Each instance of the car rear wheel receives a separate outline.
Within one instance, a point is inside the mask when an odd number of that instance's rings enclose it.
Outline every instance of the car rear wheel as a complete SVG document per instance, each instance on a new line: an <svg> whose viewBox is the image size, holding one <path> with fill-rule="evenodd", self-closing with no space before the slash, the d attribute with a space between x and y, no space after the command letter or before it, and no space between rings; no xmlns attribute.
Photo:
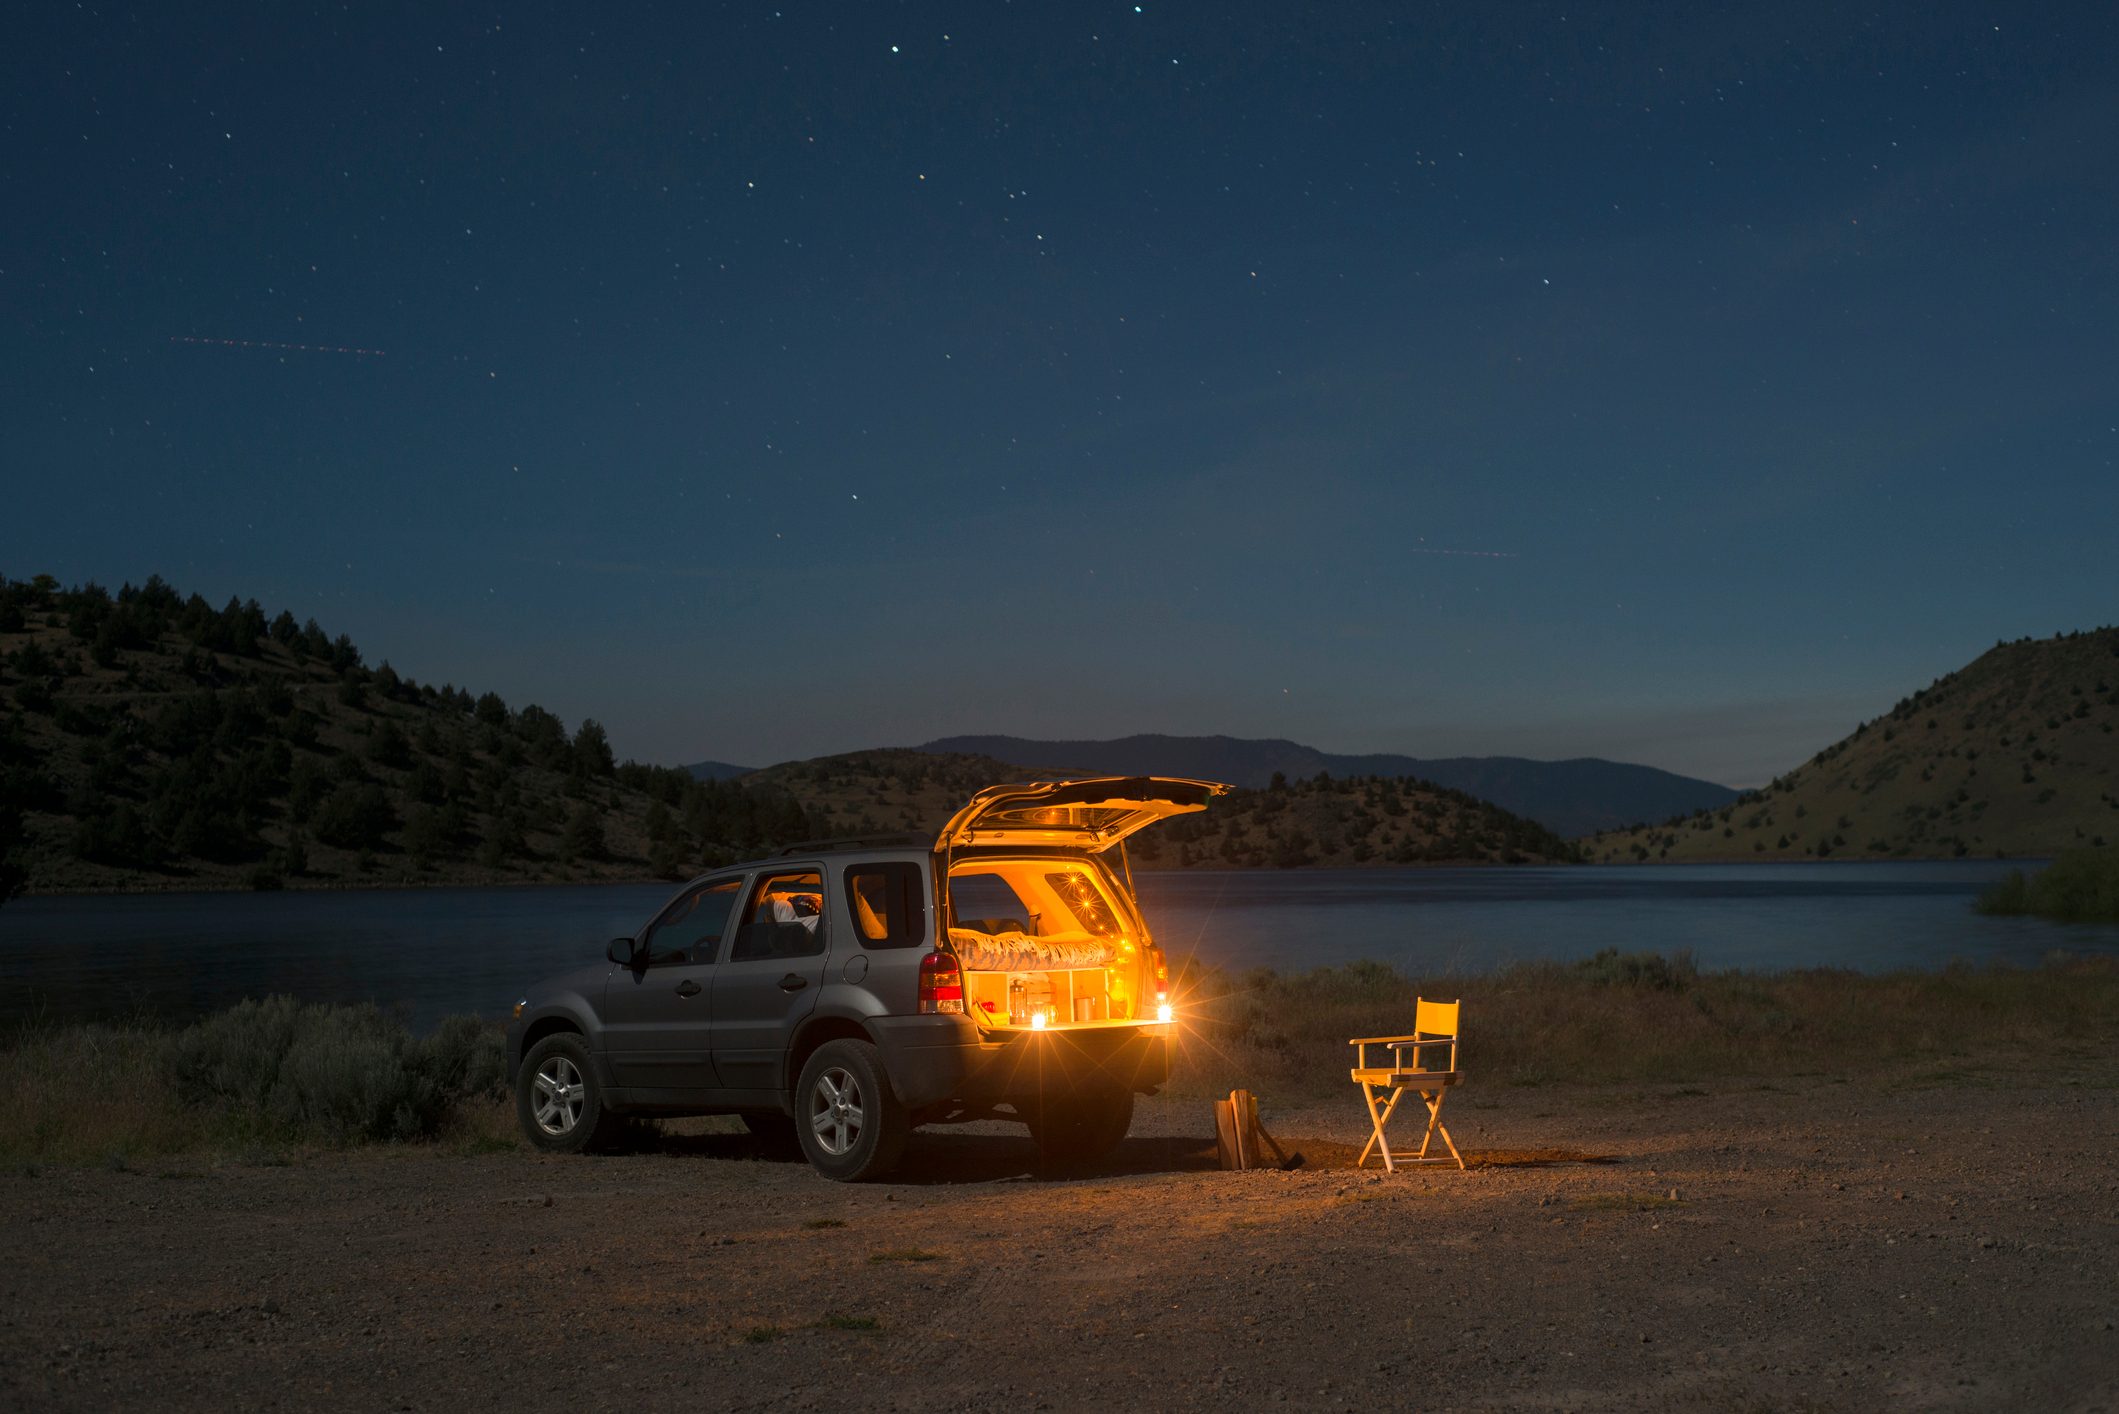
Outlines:
<svg viewBox="0 0 2119 1414"><path fill-rule="evenodd" d="M863 1040L839 1039L821 1046L804 1065L796 1090L795 1128L803 1153L820 1173L839 1182L867 1181L885 1176L897 1163L911 1128L906 1110L891 1089L874 1045Z"/></svg>
<svg viewBox="0 0 2119 1414"><path fill-rule="evenodd" d="M518 1120L525 1136L535 1147L549 1152L580 1153L608 1147L621 1123L606 1107L584 1040L576 1034L562 1033L546 1037L530 1049L518 1071L516 1089Z"/></svg>
<svg viewBox="0 0 2119 1414"><path fill-rule="evenodd" d="M1133 1119L1134 1097L1130 1091L1114 1089L1079 1096L1030 1102L1018 1106L1044 1165L1061 1168L1089 1165L1105 1157L1125 1138Z"/></svg>

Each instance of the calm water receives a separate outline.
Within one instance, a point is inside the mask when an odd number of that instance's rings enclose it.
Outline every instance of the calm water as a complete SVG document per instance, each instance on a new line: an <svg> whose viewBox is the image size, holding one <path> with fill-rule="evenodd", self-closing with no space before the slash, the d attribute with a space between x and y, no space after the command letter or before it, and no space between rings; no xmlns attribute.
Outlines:
<svg viewBox="0 0 2119 1414"><path fill-rule="evenodd" d="M1557 869L1270 871L1141 874L1137 883L1152 927L1172 955L1239 967L1270 965L1287 971L1374 957L1411 972L1489 969L1518 959L1577 959L1606 947L1667 952L1689 947L1704 969L1774 969L1828 965L1875 971L1965 961L2031 963L2054 949L2119 955L2119 927L2090 928L1974 915L1970 900L2011 865L1960 862L1915 864L1836 863ZM260 894L182 894L24 899L0 908L0 1020L196 1015L250 995L285 992L311 999L402 1005L417 1026L454 1012L502 1015L529 981L598 959L608 938L633 933L672 891L662 885Z"/></svg>

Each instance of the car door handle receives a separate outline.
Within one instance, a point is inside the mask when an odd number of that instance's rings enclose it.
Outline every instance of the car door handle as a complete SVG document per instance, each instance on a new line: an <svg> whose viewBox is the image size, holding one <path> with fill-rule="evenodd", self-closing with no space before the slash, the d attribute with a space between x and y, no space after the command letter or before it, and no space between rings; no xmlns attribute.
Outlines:
<svg viewBox="0 0 2119 1414"><path fill-rule="evenodd" d="M698 994L703 990L697 981L690 979L685 979L676 986L675 990L678 995L688 997Z"/></svg>
<svg viewBox="0 0 2119 1414"><path fill-rule="evenodd" d="M796 991L806 987L808 980L792 972L782 977L778 984L782 990L790 992Z"/></svg>

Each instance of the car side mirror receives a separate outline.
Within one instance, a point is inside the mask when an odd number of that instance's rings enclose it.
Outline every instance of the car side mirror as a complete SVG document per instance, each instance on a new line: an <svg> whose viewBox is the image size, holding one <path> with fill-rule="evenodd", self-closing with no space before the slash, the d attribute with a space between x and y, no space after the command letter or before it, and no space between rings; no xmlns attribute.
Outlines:
<svg viewBox="0 0 2119 1414"><path fill-rule="evenodd" d="M607 959L613 963L630 968L635 965L637 945L635 939L628 937L623 937L612 940L607 947Z"/></svg>

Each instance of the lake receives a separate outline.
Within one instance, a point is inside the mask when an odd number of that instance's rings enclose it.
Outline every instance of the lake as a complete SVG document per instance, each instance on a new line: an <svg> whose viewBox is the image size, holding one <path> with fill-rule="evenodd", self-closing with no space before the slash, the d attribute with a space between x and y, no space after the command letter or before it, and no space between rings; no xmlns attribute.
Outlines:
<svg viewBox="0 0 2119 1414"><path fill-rule="evenodd" d="M1488 970L1516 960L1583 958L1609 946L1629 952L1691 950L1703 970L1836 966L1866 971L1939 967L1950 962L2032 964L2053 950L2119 955L2119 929L1977 916L1971 900L2015 864L1959 862L1141 873L1137 882L1150 925L1173 958L1295 971L1371 957L1414 974ZM245 997L283 992L318 1001L371 1001L402 1008L416 1027L456 1012L503 1016L528 982L599 958L606 940L638 930L675 886L651 885L240 894L218 893L28 898L0 907L0 1023L202 1014Z"/></svg>

